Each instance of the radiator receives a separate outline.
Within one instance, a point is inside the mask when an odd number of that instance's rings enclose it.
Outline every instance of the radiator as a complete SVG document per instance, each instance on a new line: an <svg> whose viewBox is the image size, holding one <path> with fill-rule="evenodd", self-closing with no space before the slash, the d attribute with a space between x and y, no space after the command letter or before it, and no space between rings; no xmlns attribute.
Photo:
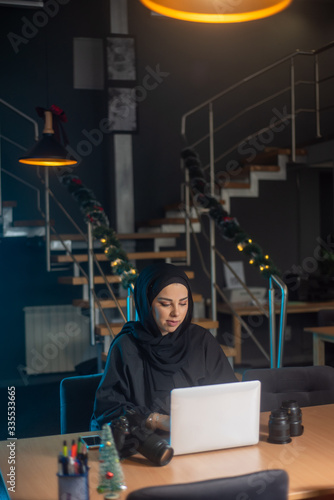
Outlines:
<svg viewBox="0 0 334 500"><path fill-rule="evenodd" d="M61 305L57 306L24 307L25 319L25 353L26 373L29 375L34 374L57 373L74 371L75 366L81 362L96 357L97 352L95 347L90 345L89 330L89 319L81 314L81 310L71 305Z"/></svg>

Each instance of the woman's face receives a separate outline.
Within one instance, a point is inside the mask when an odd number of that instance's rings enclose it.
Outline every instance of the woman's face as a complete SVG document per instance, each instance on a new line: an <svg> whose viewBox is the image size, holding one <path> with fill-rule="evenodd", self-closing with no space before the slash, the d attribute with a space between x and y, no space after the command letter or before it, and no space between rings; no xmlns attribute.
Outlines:
<svg viewBox="0 0 334 500"><path fill-rule="evenodd" d="M188 291L186 287L180 283L174 283L164 287L154 299L152 303L152 313L156 323L162 335L175 331L185 318L188 310Z"/></svg>

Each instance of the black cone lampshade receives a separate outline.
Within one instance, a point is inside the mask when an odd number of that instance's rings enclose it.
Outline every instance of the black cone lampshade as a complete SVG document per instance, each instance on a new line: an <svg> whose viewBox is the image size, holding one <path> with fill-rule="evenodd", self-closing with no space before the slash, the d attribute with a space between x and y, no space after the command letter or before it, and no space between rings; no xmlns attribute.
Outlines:
<svg viewBox="0 0 334 500"><path fill-rule="evenodd" d="M69 153L66 150L54 136L54 132L52 124L52 113L49 111L45 111L45 125L42 138L35 144L27 154L19 159L20 164L21 163L32 165L44 166L48 167L53 166L68 166L77 164L77 161L70 157Z"/></svg>

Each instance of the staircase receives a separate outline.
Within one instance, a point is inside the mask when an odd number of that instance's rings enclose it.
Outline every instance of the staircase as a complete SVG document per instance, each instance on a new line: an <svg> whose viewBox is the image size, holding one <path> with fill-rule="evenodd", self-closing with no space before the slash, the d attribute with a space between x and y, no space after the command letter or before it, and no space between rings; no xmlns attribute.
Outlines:
<svg viewBox="0 0 334 500"><path fill-rule="evenodd" d="M128 258L136 264L159 260L163 260L184 266L186 259L186 251L175 249L184 229L184 221L178 212L169 207L166 220L158 221L149 221L147 231L143 227L136 233L117 235L118 240L133 247L139 242L152 246L153 250L127 252ZM85 239L81 234L71 234L51 235L51 262L55 269L71 271L72 275L59 276L57 282L62 285L81 287L82 291L82 298L73 300L72 305L83 311L89 309L88 290L88 279L80 271L80 266L86 266L88 261L87 246ZM110 298L100 300L100 306L112 320L107 324L101 321L101 315L97 314L98 319L95 328L96 337L104 344L102 360L106 359L108 349L112 339L110 335L111 330L113 336L117 335L125 323L117 312L119 306L122 310L126 318L127 299L122 296L123 289L119 286L115 293L119 296L116 301ZM24 236L29 237L33 236L44 237L45 233L44 221L15 221L13 210L17 206L16 202L3 202L3 215L2 219L3 237ZM110 265L105 254L101 252L101 244L96 240L94 247L96 259L104 266L106 274L104 277L98 275L94 276L94 286L102 289L106 279L111 286L120 285L121 277L108 273ZM206 328L214 330L218 328L218 322L196 315L193 322ZM204 312L203 299L201 294L193 293L194 311ZM233 348L222 346L222 348L231 361L236 352ZM195 276L193 270L185 269L188 278L193 280ZM62 240L66 245L67 250L63 248ZM196 221L199 230L200 223ZM161 222L159 227L156 222ZM95 309L98 313L98 305Z"/></svg>
<svg viewBox="0 0 334 500"><path fill-rule="evenodd" d="M220 183L220 196L224 203L224 209L233 215L231 211L231 198L251 198L258 197L260 192L260 181L285 181L287 176L287 165L291 160L292 150L287 148L267 148L261 153L250 163L243 162L242 167L242 171L234 175ZM296 162L306 162L307 154L306 149L296 149Z"/></svg>

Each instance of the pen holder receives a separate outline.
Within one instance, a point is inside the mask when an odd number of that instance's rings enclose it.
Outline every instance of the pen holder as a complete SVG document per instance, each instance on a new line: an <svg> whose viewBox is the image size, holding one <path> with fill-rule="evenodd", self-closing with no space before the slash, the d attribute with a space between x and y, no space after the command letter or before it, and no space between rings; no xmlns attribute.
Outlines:
<svg viewBox="0 0 334 500"><path fill-rule="evenodd" d="M88 473L88 469L82 474L81 474L73 475L75 474L65 475L57 473L58 479L58 500L89 500L89 490Z"/></svg>

